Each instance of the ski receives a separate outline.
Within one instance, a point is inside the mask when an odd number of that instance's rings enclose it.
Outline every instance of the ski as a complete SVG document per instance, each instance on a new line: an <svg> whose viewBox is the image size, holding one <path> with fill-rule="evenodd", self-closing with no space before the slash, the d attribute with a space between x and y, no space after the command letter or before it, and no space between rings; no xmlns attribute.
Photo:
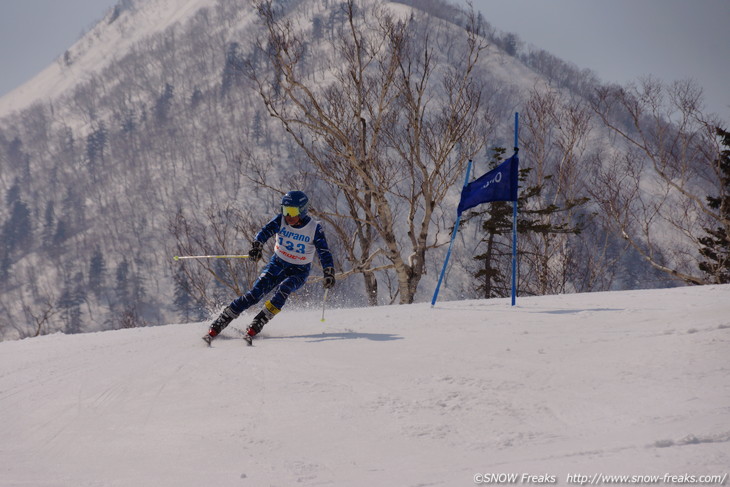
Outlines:
<svg viewBox="0 0 730 487"><path fill-rule="evenodd" d="M247 331L241 330L237 330L240 335L241 335L242 339L246 342L247 346L253 346L253 336L248 335Z"/></svg>
<svg viewBox="0 0 730 487"><path fill-rule="evenodd" d="M242 339L246 342L247 346L253 346L253 336L248 335L245 331L240 330L236 329L236 331L240 334ZM212 341L215 338L207 334L201 337L208 347L212 347Z"/></svg>

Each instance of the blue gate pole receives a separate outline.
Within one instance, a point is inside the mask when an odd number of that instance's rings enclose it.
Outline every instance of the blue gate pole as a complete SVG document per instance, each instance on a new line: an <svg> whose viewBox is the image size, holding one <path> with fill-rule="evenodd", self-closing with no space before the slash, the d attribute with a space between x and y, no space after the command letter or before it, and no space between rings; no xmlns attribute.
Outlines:
<svg viewBox="0 0 730 487"><path fill-rule="evenodd" d="M451 253L453 244L458 231L461 215L462 214L458 213L448 249L443 266L431 303L432 308L435 305L437 298L445 273ZM468 162L464 185L465 186L469 183L470 171L471 173L472 160L469 160Z"/></svg>

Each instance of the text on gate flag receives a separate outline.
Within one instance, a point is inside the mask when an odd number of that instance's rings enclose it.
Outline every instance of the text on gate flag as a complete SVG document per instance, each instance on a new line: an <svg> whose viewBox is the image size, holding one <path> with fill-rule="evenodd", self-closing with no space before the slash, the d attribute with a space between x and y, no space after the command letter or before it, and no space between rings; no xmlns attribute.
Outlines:
<svg viewBox="0 0 730 487"><path fill-rule="evenodd" d="M517 201L518 187L518 176L519 160L516 153L493 169L472 182L464 186L461 194L461 198L458 206L457 213L459 215L464 211L483 203L498 201Z"/></svg>

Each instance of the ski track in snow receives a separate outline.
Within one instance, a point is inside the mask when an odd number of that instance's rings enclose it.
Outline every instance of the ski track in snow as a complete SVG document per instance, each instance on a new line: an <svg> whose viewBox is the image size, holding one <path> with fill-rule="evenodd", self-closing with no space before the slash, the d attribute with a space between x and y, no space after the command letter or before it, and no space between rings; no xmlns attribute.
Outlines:
<svg viewBox="0 0 730 487"><path fill-rule="evenodd" d="M327 310L326 323L320 323L320 311L287 309L268 325L252 348L237 336L252 316L242 315L208 349L200 339L208 323L174 325L69 336L60 334L0 344L0 486L373 486L474 485L474 475L481 472L555 475L558 484L566 484L568 473L636 475L661 474L723 474L730 467L730 285L522 298L513 309L507 300L476 300L370 308Z"/></svg>

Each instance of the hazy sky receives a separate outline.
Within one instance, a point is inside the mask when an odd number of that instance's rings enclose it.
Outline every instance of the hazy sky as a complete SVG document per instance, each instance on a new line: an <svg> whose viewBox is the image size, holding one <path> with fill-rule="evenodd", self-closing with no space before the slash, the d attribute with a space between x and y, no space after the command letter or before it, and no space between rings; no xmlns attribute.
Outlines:
<svg viewBox="0 0 730 487"><path fill-rule="evenodd" d="M518 34L525 43L532 44L580 67L593 69L601 80L624 83L650 73L666 81L695 78L705 90L706 103L730 122L730 0L473 0L473 4L496 29ZM0 0L0 97L31 78L56 59L115 4L117 0ZM467 0L450 0L465 5Z"/></svg>
<svg viewBox="0 0 730 487"><path fill-rule="evenodd" d="M730 0L473 0L474 7L482 12L486 20L499 30L516 33L528 45L532 44L580 67L592 69L602 81L624 83L651 74L667 82L692 78L698 81L705 91L705 101L712 111L719 113L730 123ZM466 0L459 0L460 4L466 5Z"/></svg>
<svg viewBox="0 0 730 487"><path fill-rule="evenodd" d="M112 7L116 4L116 0L0 0L0 97L30 79L58 58L72 45Z"/></svg>

